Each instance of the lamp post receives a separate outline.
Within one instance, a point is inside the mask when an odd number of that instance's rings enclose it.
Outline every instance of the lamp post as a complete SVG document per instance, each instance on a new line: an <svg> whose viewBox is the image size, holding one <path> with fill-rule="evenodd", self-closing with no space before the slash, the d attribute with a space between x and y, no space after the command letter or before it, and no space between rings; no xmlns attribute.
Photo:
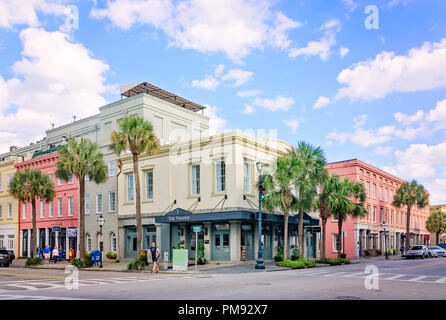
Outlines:
<svg viewBox="0 0 446 320"><path fill-rule="evenodd" d="M387 249L387 234L386 223L384 223L383 222L382 227L384 231L384 235L385 247L385 258L388 259L389 259L389 255Z"/></svg>
<svg viewBox="0 0 446 320"><path fill-rule="evenodd" d="M100 238L101 236L100 245L100 255L101 253L100 268L104 267L103 266L102 262L103 246L103 239L102 228L105 222L105 218L104 220L102 213L99 218L98 217L97 222L100 228Z"/></svg>
<svg viewBox="0 0 446 320"><path fill-rule="evenodd" d="M259 229L258 234L259 240L258 257L257 262L255 266L255 269L265 269L265 267L263 258L263 254L262 237L261 239L262 233L262 220L261 205L263 188L263 175L262 177L263 170L263 166L264 164L260 161L259 160L256 164L257 170L259 174L259 214L258 223L259 221L258 227Z"/></svg>

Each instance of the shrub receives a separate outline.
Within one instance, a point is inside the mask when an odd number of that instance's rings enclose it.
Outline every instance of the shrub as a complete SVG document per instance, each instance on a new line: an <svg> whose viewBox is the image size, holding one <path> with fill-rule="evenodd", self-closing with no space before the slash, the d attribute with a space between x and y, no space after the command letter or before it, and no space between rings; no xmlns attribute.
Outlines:
<svg viewBox="0 0 446 320"><path fill-rule="evenodd" d="M291 261L293 260L283 260L285 261L280 261L276 263L277 266L286 267L294 269L301 269L305 268L305 263L301 260Z"/></svg>
<svg viewBox="0 0 446 320"><path fill-rule="evenodd" d="M333 266L336 265L340 265L344 263L345 264L350 264L350 260L346 258L333 259L327 258L323 258L318 260L317 260L314 262L320 263L329 264Z"/></svg>
<svg viewBox="0 0 446 320"><path fill-rule="evenodd" d="M299 256L298 247L297 245L291 245L291 251L292 251L291 255L291 259L292 261L299 260Z"/></svg>
<svg viewBox="0 0 446 320"><path fill-rule="evenodd" d="M144 270L144 268L148 265L147 261L145 257L140 257L142 258L136 258L129 263L128 266L128 270Z"/></svg>
<svg viewBox="0 0 446 320"><path fill-rule="evenodd" d="M202 265L206 263L205 254L205 250L203 242L198 242L197 262L197 263L201 265Z"/></svg>
<svg viewBox="0 0 446 320"><path fill-rule="evenodd" d="M92 266L93 265L91 261L91 256L89 255L85 257L85 259L74 258L71 260L71 264L79 268L87 268Z"/></svg>
<svg viewBox="0 0 446 320"><path fill-rule="evenodd" d="M40 265L43 264L43 259L38 257L34 258L28 258L26 261L26 266Z"/></svg>
<svg viewBox="0 0 446 320"><path fill-rule="evenodd" d="M283 255L278 254L277 253L275 257L274 255L274 261L277 262L283 261L284 257Z"/></svg>

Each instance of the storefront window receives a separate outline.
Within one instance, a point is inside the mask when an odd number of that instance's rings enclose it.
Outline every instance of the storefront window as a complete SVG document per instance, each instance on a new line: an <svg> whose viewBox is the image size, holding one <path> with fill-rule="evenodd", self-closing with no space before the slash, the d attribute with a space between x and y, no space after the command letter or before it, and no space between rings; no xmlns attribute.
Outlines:
<svg viewBox="0 0 446 320"><path fill-rule="evenodd" d="M229 245L229 234L225 233L224 235L223 233L223 245L224 247L228 247Z"/></svg>

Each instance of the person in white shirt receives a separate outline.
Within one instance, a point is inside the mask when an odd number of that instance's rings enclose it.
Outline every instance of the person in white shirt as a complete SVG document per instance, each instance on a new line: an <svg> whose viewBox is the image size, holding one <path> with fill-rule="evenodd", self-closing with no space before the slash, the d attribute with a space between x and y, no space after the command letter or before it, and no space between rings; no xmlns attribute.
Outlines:
<svg viewBox="0 0 446 320"><path fill-rule="evenodd" d="M55 246L52 252L52 254L54 261L55 265L57 263L57 259L59 255L59 252L56 246Z"/></svg>

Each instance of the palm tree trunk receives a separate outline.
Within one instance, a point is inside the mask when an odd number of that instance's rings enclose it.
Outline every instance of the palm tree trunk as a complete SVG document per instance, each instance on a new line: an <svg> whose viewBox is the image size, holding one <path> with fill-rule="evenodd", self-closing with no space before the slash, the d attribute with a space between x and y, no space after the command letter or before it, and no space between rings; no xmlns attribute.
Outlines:
<svg viewBox="0 0 446 320"><path fill-rule="evenodd" d="M436 243L437 247L439 244L439 240L440 232L436 232Z"/></svg>
<svg viewBox="0 0 446 320"><path fill-rule="evenodd" d="M33 257L37 257L37 232L36 213L36 201L34 197L31 202L32 208L32 223L33 227L32 242L32 249L31 256Z"/></svg>
<svg viewBox="0 0 446 320"><path fill-rule="evenodd" d="M289 208L286 208L284 212L284 260L287 260L288 256L288 222L289 212Z"/></svg>
<svg viewBox="0 0 446 320"><path fill-rule="evenodd" d="M80 196L79 203L79 241L80 259L84 259L86 250L85 247L85 182L84 178L79 181L79 198Z"/></svg>
<svg viewBox="0 0 446 320"><path fill-rule="evenodd" d="M137 238L137 258L141 258L142 233L141 203L140 190L139 170L138 161L138 156L137 154L133 154L133 168L135 185L136 201L136 216Z"/></svg>
<svg viewBox="0 0 446 320"><path fill-rule="evenodd" d="M341 253L341 249L343 249L342 234L342 219L339 218L338 223L338 235L339 243L337 257L339 260Z"/></svg>
<svg viewBox="0 0 446 320"><path fill-rule="evenodd" d="M303 207L299 208L299 217L298 226L299 246L299 259L304 259L304 230L303 226L304 214ZM302 203L302 196L299 191L299 202Z"/></svg>
<svg viewBox="0 0 446 320"><path fill-rule="evenodd" d="M322 219L322 258L326 258L326 225L327 219Z"/></svg>
<svg viewBox="0 0 446 320"><path fill-rule="evenodd" d="M410 206L407 206L407 210L406 225L406 250L409 250L410 242L410 210L411 210Z"/></svg>

